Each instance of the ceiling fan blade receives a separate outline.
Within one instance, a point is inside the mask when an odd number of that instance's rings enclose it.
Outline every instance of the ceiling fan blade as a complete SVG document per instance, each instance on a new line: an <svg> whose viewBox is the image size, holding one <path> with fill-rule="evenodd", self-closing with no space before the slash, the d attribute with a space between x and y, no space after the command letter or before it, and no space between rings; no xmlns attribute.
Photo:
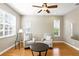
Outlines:
<svg viewBox="0 0 79 59"><path fill-rule="evenodd" d="M42 9L37 12L39 13L43 10Z"/></svg>
<svg viewBox="0 0 79 59"><path fill-rule="evenodd" d="M77 5L79 5L79 3L74 4Z"/></svg>
<svg viewBox="0 0 79 59"><path fill-rule="evenodd" d="M41 6L31 5L34 7L43 8Z"/></svg>
<svg viewBox="0 0 79 59"><path fill-rule="evenodd" d="M50 11L48 10L45 11L48 13L50 13Z"/></svg>
<svg viewBox="0 0 79 59"><path fill-rule="evenodd" d="M47 6L47 8L57 8L57 5L53 5L51 6Z"/></svg>

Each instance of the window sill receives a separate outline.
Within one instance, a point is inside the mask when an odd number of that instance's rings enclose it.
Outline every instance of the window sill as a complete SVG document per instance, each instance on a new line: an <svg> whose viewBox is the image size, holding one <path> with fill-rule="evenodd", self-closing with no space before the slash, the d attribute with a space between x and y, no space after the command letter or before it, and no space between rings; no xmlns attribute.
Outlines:
<svg viewBox="0 0 79 59"><path fill-rule="evenodd" d="M53 36L56 38L61 37L57 35L58 36Z"/></svg>
<svg viewBox="0 0 79 59"><path fill-rule="evenodd" d="M4 36L0 37L0 39L3 38L1 39L5 38L8 38L16 35L7 35L9 36Z"/></svg>

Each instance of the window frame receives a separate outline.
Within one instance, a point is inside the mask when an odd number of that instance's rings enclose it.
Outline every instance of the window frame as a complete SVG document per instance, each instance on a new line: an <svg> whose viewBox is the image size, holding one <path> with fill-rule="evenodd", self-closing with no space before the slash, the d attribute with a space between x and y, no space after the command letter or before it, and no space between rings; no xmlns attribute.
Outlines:
<svg viewBox="0 0 79 59"><path fill-rule="evenodd" d="M55 29L54 23L55 25L54 21L59 21L59 28L58 35L55 35L53 30L54 37L60 37L60 22L62 22L58 19L54 19L53 22L53 29Z"/></svg>
<svg viewBox="0 0 79 59"><path fill-rule="evenodd" d="M3 32L3 35L2 36L0 36L0 38L10 37L10 36L13 36L16 35L16 16L14 16L14 15L1 9L0 9L0 13L2 13L0 14L1 16L0 17L2 17L2 22L0 22L0 25L2 24L3 25L3 29L0 29L0 32ZM8 22L6 22L6 14L9 17L7 18L8 20L7 20ZM13 22L13 19L15 21L14 24L13 23L7 23L12 21ZM7 30L5 28L6 25L8 25L8 29ZM7 35L5 35L6 30L8 33ZM12 18L11 21L10 21L10 18ZM12 28L11 31L10 28ZM10 33L12 31L12 34ZM7 27L6 27L7 28Z"/></svg>

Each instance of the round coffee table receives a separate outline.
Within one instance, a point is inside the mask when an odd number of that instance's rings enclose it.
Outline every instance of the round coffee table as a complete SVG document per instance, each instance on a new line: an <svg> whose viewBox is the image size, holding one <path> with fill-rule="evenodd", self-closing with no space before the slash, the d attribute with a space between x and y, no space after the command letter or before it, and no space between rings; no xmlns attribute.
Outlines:
<svg viewBox="0 0 79 59"><path fill-rule="evenodd" d="M39 52L39 56L41 56L41 52L46 52L45 55L46 56L49 46L47 44L41 43L33 43L30 48L31 48L32 52L33 57L34 56L33 51L35 52Z"/></svg>

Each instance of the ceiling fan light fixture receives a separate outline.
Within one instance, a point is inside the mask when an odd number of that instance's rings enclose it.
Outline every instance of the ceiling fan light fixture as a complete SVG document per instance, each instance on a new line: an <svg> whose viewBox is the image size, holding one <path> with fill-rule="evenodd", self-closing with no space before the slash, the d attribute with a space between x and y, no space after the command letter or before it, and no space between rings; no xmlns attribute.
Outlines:
<svg viewBox="0 0 79 59"><path fill-rule="evenodd" d="M42 10L45 11L49 9L47 7L43 7Z"/></svg>

